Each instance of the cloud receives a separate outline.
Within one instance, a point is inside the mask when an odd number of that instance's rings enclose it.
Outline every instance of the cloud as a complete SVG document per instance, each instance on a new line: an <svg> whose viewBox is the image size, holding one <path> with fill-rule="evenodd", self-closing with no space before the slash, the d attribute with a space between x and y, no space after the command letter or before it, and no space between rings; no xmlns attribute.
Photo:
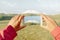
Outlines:
<svg viewBox="0 0 60 40"><path fill-rule="evenodd" d="M16 12L18 9L18 7L16 3L14 2L4 1L0 1L0 12L7 13L12 12Z"/></svg>
<svg viewBox="0 0 60 40"><path fill-rule="evenodd" d="M2 1L1 3L6 6L12 7L16 6L16 3L12 3L7 1Z"/></svg>
<svg viewBox="0 0 60 40"><path fill-rule="evenodd" d="M60 12L60 0L11 0L13 1L9 0L0 0L0 11L2 12L6 12L4 13L9 12L22 12L28 10L33 10L31 9L36 10L43 12L51 13Z"/></svg>

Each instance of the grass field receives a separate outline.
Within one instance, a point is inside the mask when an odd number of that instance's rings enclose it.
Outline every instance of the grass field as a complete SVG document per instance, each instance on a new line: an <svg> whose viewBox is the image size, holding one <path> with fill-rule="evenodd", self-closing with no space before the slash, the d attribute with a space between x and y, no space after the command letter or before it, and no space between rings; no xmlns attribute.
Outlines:
<svg viewBox="0 0 60 40"><path fill-rule="evenodd" d="M17 40L54 40L54 39L48 31L42 28L38 25L30 25L32 26L27 26L27 27L17 32L18 34L16 38L14 39ZM2 29L8 24L9 20L3 20L5 21L0 21L0 29ZM60 20L57 16L56 18L52 18L58 23L56 24L60 25Z"/></svg>
<svg viewBox="0 0 60 40"><path fill-rule="evenodd" d="M46 30L42 28L38 25L30 25L32 26L27 26L27 27L23 29L18 32L18 36L14 39L17 40L53 40L53 38L50 33ZM3 20L5 21L0 21L0 29L2 29L7 25L8 21L9 20Z"/></svg>

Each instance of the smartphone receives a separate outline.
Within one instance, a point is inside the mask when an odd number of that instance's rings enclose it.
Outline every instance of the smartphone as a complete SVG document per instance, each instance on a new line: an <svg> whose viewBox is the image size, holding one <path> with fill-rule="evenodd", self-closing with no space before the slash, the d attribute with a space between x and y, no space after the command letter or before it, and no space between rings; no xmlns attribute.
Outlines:
<svg viewBox="0 0 60 40"><path fill-rule="evenodd" d="M23 25L38 25L42 26L42 17L40 16L25 16L23 21Z"/></svg>

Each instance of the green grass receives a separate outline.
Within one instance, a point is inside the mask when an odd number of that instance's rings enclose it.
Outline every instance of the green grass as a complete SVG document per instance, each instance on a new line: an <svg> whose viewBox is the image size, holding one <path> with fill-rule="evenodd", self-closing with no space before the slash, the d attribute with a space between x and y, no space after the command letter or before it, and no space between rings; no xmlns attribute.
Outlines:
<svg viewBox="0 0 60 40"><path fill-rule="evenodd" d="M38 25L32 25L30 26L30 25L25 28L17 32L18 35L16 36L15 40L54 40L54 39L50 33L46 30L42 28ZM0 21L0 30L4 28L5 28L9 21L10 20L3 20L5 21ZM58 16L51 16L51 18L54 18L52 19L56 21L59 26L60 24L60 17L59 19L60 16L56 15Z"/></svg>
<svg viewBox="0 0 60 40"><path fill-rule="evenodd" d="M10 20L3 20L5 21L0 21L0 30L4 28L5 28L9 21Z"/></svg>
<svg viewBox="0 0 60 40"><path fill-rule="evenodd" d="M38 25L31 25L33 26L28 26L20 31L18 33L19 36L16 37L18 38L21 40L53 40L53 39L50 33L46 30L42 28ZM22 38L20 38L20 37L21 37ZM17 39L16 38L16 40L17 40Z"/></svg>
<svg viewBox="0 0 60 40"><path fill-rule="evenodd" d="M25 28L17 32L18 34L15 39L16 40L53 40L53 38L50 33L46 30L42 28L38 25L32 25L30 26L30 25ZM1 29L5 28L8 23L8 20L3 20L5 21L0 21L0 29Z"/></svg>

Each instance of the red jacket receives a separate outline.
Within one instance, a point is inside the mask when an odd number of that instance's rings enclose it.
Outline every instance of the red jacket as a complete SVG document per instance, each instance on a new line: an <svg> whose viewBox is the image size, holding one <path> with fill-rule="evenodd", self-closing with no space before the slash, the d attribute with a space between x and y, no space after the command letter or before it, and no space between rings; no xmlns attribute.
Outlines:
<svg viewBox="0 0 60 40"><path fill-rule="evenodd" d="M10 24L7 28L8 29L6 29L1 32L0 33L0 40L13 40L16 36L17 35L15 30L14 29ZM3 33L2 34L2 32L3 32Z"/></svg>
<svg viewBox="0 0 60 40"><path fill-rule="evenodd" d="M60 27L56 27L51 33L52 35L55 39L56 40L60 40Z"/></svg>
<svg viewBox="0 0 60 40"><path fill-rule="evenodd" d="M0 40L13 40L16 36L17 35L15 30L14 29L10 24L7 28L8 29L6 29L1 32L0 33ZM51 33L55 39L56 40L60 40L60 27L58 27L54 29ZM2 32L3 32L3 33L2 34Z"/></svg>

